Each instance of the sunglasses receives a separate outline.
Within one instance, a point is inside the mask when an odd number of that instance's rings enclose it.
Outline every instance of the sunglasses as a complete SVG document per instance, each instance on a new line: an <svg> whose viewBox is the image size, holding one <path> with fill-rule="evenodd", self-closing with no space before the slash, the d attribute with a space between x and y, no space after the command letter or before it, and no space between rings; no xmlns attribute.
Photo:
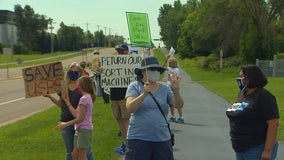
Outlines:
<svg viewBox="0 0 284 160"><path fill-rule="evenodd" d="M154 67L149 67L151 68L147 68L147 70L154 71L159 71L159 69Z"/></svg>
<svg viewBox="0 0 284 160"><path fill-rule="evenodd" d="M79 74L79 71L69 71L69 74Z"/></svg>

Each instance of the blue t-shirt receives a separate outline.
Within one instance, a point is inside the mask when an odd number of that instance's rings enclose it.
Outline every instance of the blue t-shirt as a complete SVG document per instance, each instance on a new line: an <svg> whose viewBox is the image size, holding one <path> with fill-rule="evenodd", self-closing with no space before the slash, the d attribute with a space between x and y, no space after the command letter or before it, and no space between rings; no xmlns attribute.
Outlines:
<svg viewBox="0 0 284 160"><path fill-rule="evenodd" d="M153 98L148 94L143 101L140 106L135 112L131 113L127 135L127 139L137 139L147 141L157 142L161 142L170 140L170 135L166 121L159 109ZM152 93L160 105L165 115L169 114L168 113L169 107L170 102L173 97L173 92L165 85L161 84L156 92ZM142 93L144 89L143 85L140 81L136 81L131 83L128 87L126 94L126 98L129 97L138 97Z"/></svg>

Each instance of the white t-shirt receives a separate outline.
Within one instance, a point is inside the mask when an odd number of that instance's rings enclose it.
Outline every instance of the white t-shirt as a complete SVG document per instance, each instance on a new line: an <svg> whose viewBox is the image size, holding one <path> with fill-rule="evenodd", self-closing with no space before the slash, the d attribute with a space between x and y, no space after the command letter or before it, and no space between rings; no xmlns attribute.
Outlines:
<svg viewBox="0 0 284 160"><path fill-rule="evenodd" d="M168 79L167 84L170 88L171 85L170 80L170 73L174 73L177 77L180 77L180 69L178 68L174 68L168 67L167 69L168 75Z"/></svg>

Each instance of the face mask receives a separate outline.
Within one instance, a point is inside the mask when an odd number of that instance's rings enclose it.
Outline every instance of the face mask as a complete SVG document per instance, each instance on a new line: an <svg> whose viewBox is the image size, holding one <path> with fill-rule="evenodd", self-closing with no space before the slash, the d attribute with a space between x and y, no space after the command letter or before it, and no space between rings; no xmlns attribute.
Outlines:
<svg viewBox="0 0 284 160"><path fill-rule="evenodd" d="M82 64L81 66L84 70L85 67L86 66Z"/></svg>
<svg viewBox="0 0 284 160"><path fill-rule="evenodd" d="M243 82L244 77L238 77L237 79L236 77L237 83L238 85L240 90L243 90L245 86Z"/></svg>
<svg viewBox="0 0 284 160"><path fill-rule="evenodd" d="M147 79L148 79L155 82L159 80L160 74L160 72L158 71L147 70Z"/></svg>
<svg viewBox="0 0 284 160"><path fill-rule="evenodd" d="M168 65L170 66L168 67L171 67L172 69L173 65L170 61Z"/></svg>
<svg viewBox="0 0 284 160"><path fill-rule="evenodd" d="M79 77L79 73L77 73L69 72L69 77L72 81L76 81Z"/></svg>

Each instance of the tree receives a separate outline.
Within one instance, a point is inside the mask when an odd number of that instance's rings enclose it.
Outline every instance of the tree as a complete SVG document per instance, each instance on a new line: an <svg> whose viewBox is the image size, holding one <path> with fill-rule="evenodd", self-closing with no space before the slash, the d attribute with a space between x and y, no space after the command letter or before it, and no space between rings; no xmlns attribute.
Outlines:
<svg viewBox="0 0 284 160"><path fill-rule="evenodd" d="M241 55L245 61L254 62L256 58L261 59L272 59L273 56L279 48L276 47L277 43L276 38L278 37L279 33L276 32L280 30L274 25L277 24L277 21L280 21L283 16L284 10L284 1L273 0L267 1L260 0L256 1L243 0L239 2L242 3L245 13L249 19L247 25L247 29L243 33L241 42L243 42L241 48Z"/></svg>
<svg viewBox="0 0 284 160"><path fill-rule="evenodd" d="M84 48L84 34L83 29L75 25L69 26L66 25L62 22L61 21L59 30L57 32L57 36L59 48L61 50L73 51L82 49L83 46Z"/></svg>
<svg viewBox="0 0 284 160"><path fill-rule="evenodd" d="M188 11L186 18L176 30L178 30L178 39L177 47L183 58L184 57L193 57L197 55L202 55L206 56L211 53L218 54L220 49L224 49L225 57L236 55L240 55L245 62L254 62L256 58L263 59L272 58L273 54L280 50L283 43L283 25L284 1L272 0L268 1L260 0L229 0L207 0L201 1L189 0L185 6ZM172 24L167 23L177 23L172 21L174 15L169 15L175 8L169 5L164 5L160 10L160 16L161 35L167 46L171 42L170 38L174 41L176 37L172 37L171 32Z"/></svg>
<svg viewBox="0 0 284 160"><path fill-rule="evenodd" d="M161 39L168 48L172 47L176 48L179 35L179 28L181 24L185 19L187 15L187 11L185 7L181 4L180 0L176 0L178 1L175 1L173 6L172 6L169 4L165 4L159 9L160 13L158 19L158 23L160 27L161 32L160 30Z"/></svg>
<svg viewBox="0 0 284 160"><path fill-rule="evenodd" d="M43 38L42 35L48 36L45 33L47 29L49 20L43 15L35 14L34 10L28 5L27 5L23 8L19 5L15 5L14 9L15 11L15 16L14 21L17 28L17 33L19 40L19 42L23 44L25 46L31 51L35 50L37 51L41 51L41 48L38 46L42 46L44 44L39 44L41 41L38 39Z"/></svg>

